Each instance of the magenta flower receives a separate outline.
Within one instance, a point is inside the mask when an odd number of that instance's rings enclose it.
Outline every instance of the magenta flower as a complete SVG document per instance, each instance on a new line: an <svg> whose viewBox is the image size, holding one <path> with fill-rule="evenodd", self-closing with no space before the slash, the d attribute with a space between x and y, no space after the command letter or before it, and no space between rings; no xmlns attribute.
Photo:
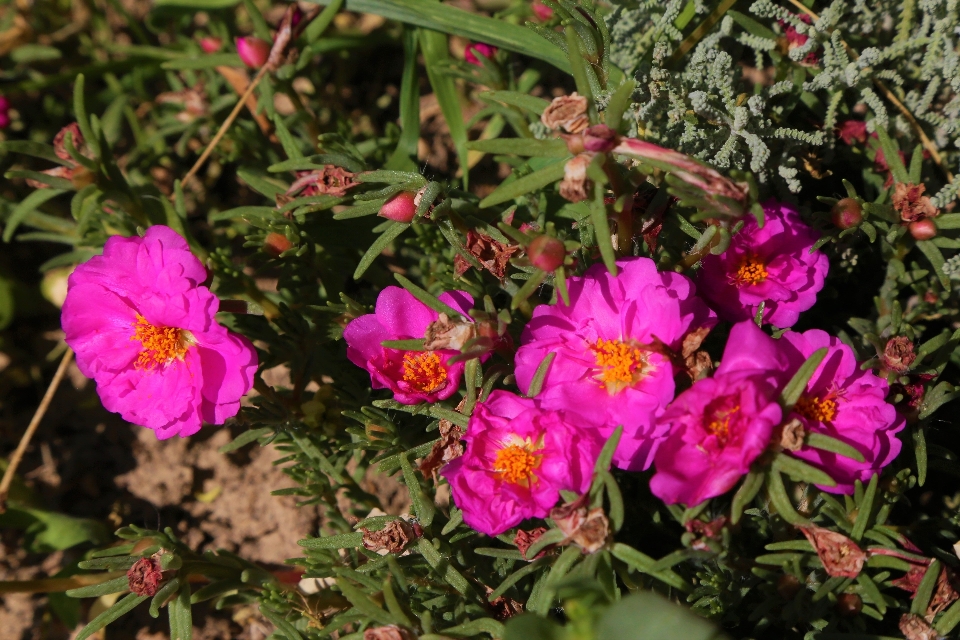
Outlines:
<svg viewBox="0 0 960 640"><path fill-rule="evenodd" d="M468 63L479 66L482 65L481 59L476 55L478 54L482 55L486 59L490 60L497 51L497 48L491 45L483 43L473 43L468 45L465 51L465 59Z"/></svg>
<svg viewBox="0 0 960 640"><path fill-rule="evenodd" d="M837 487L819 487L828 492L853 494L854 481L858 479L865 483L899 454L902 444L895 434L904 428L905 420L886 399L889 390L887 382L870 371L862 371L851 348L823 331L810 330L803 333L787 332L781 338L791 360L790 376L816 350L827 346L828 352L789 417L800 419L806 432L822 433L851 445L865 457L864 463L836 454L806 447L790 454L821 468L837 482Z"/></svg>
<svg viewBox="0 0 960 640"><path fill-rule="evenodd" d="M8 127L11 121L9 114L10 105L8 100L4 96L0 96L0 129Z"/></svg>
<svg viewBox="0 0 960 640"><path fill-rule="evenodd" d="M492 536L498 535L528 518L545 517L558 500L560 489L584 493L589 489L594 465L602 444L593 431L578 427L578 417L561 411L541 410L534 401L498 389L475 408L463 439L467 444L466 452L446 465L440 473L449 481L454 502L463 512L464 522L473 529Z"/></svg>
<svg viewBox="0 0 960 640"><path fill-rule="evenodd" d="M95 380L104 407L130 422L155 430L159 439L195 434L204 422L221 424L240 410L240 398L251 388L257 365L257 352L246 338L228 331L214 320L220 301L203 285L209 276L200 261L191 253L185 240L168 226L151 226L142 237L111 237L106 243L103 253L78 266L70 276L61 318L67 344L75 350L78 368L86 376Z"/></svg>
<svg viewBox="0 0 960 640"><path fill-rule="evenodd" d="M237 52L240 58L246 66L255 69L261 68L267 61L271 51L271 43L259 38L251 36L237 38L236 42Z"/></svg>
<svg viewBox="0 0 960 640"><path fill-rule="evenodd" d="M583 421L596 427L606 439L619 424L625 428L613 460L616 466L630 470L646 469L652 461L654 450L667 431L656 419L675 395L674 371L669 352L678 353L688 332L701 327L711 327L717 319L697 296L693 283L684 276L672 272L658 273L652 260L645 258L619 260L620 275L611 276L603 265L592 266L583 277L569 279L569 305L538 306L522 335L522 345L516 355L516 377L519 388L526 393L538 367L548 354L556 354L537 400L545 409L562 410L580 414Z"/></svg>
<svg viewBox="0 0 960 640"><path fill-rule="evenodd" d="M345 328L343 336L347 343L347 355L350 361L368 371L374 389L388 388L392 391L397 401L406 404L444 400L454 394L459 387L464 367L464 362L448 363L449 358L461 352L451 349L428 351L407 351L382 347L383 341L424 339L428 327L439 319L439 314L428 307L403 288L389 285L379 294L374 313L355 318ZM441 301L468 318L468 311L473 305L473 298L462 290L439 295Z"/></svg>
<svg viewBox="0 0 960 640"><path fill-rule="evenodd" d="M776 427L780 424L782 413L778 400L779 386L787 359L779 352L776 342L748 321L735 325L731 331L721 364L713 378L702 379L677 397L660 420L670 431L670 435L657 450L655 460L656 473L651 480L651 491L668 504L681 503L692 506L730 490L750 469L751 465L769 446Z"/></svg>
<svg viewBox="0 0 960 640"><path fill-rule="evenodd" d="M803 222L796 211L789 205L769 201L764 205L765 223L761 229L754 218L748 216L741 231L734 236L727 251L720 255L708 255L703 259L697 281L699 290L721 317L734 322L754 318L761 303L765 302L763 322L779 327L790 327L798 320L799 314L813 306L816 301L816 295L823 287L829 264L827 257L820 251L809 252L818 238L817 232Z"/></svg>

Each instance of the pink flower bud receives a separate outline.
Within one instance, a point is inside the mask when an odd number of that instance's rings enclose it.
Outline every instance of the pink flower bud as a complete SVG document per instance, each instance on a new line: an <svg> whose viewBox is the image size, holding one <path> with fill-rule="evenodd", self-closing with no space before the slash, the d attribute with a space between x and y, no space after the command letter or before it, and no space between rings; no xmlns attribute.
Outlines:
<svg viewBox="0 0 960 640"><path fill-rule="evenodd" d="M553 9L545 5L539 0L534 0L531 8L536 16L542 21L548 21L553 15Z"/></svg>
<svg viewBox="0 0 960 640"><path fill-rule="evenodd" d="M222 46L222 41L220 38L212 37L203 37L199 43L203 51L207 53L214 53L220 50Z"/></svg>
<svg viewBox="0 0 960 640"><path fill-rule="evenodd" d="M11 120L8 112L10 107L9 102L4 96L0 96L0 129L5 128L9 125Z"/></svg>
<svg viewBox="0 0 960 640"><path fill-rule="evenodd" d="M480 54L487 59L491 59L496 52L497 48L485 43L471 43L466 49L465 54L465 58L468 63L479 66L482 65L480 58L478 58L476 54Z"/></svg>
<svg viewBox="0 0 960 640"><path fill-rule="evenodd" d="M292 248L293 244L285 235L275 232L271 232L265 237L263 245L263 250L268 254L274 257L278 257L284 252Z"/></svg>
<svg viewBox="0 0 960 640"><path fill-rule="evenodd" d="M549 235L540 235L531 242L527 249L527 253L531 263L538 268L544 271L553 271L562 265L566 256L566 250L562 241Z"/></svg>
<svg viewBox="0 0 960 640"><path fill-rule="evenodd" d="M911 234L916 240L929 240L933 238L937 235L938 231L937 227L933 220L929 219L924 219L912 222L911 222L908 227Z"/></svg>
<svg viewBox="0 0 960 640"><path fill-rule="evenodd" d="M832 220L835 225L841 229L847 229L858 226L862 221L863 217L862 212L862 207L858 201L852 198L845 198L838 201L832 208Z"/></svg>
<svg viewBox="0 0 960 640"><path fill-rule="evenodd" d="M378 214L381 217L403 223L408 223L412 221L415 215L417 207L415 203L415 194L410 192L400 192L388 200L381 208Z"/></svg>
<svg viewBox="0 0 960 640"><path fill-rule="evenodd" d="M619 144L619 136L616 131L604 124L599 124L587 128L583 135L583 145L586 151L601 153L609 152Z"/></svg>
<svg viewBox="0 0 960 640"><path fill-rule="evenodd" d="M269 56L271 48L271 44L264 40L254 37L242 37L237 39L237 52L244 64L253 69L258 69L265 64Z"/></svg>

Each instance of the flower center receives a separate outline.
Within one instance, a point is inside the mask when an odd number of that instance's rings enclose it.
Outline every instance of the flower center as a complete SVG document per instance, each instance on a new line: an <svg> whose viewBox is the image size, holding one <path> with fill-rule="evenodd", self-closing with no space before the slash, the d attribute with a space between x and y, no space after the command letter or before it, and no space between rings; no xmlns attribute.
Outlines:
<svg viewBox="0 0 960 640"><path fill-rule="evenodd" d="M802 395L794 407L794 411L802 416L811 420L822 422L830 422L835 418L837 411L837 402L833 399L829 398L819 399L813 396Z"/></svg>
<svg viewBox="0 0 960 640"><path fill-rule="evenodd" d="M533 451L534 445L527 440L520 443L514 443L503 447L497 452L493 467L495 471L499 473L504 481L513 484L528 486L531 479L535 477L533 472L540 465L541 457Z"/></svg>
<svg viewBox="0 0 960 640"><path fill-rule="evenodd" d="M403 358L403 380L408 383L415 389L423 393L431 393L444 385L447 380L447 370L442 366L440 357L436 352L427 352L407 352Z"/></svg>
<svg viewBox="0 0 960 640"><path fill-rule="evenodd" d="M733 279L736 286L741 287L749 285L755 285L764 281L768 276L765 264L753 253L743 257L739 264L737 272Z"/></svg>
<svg viewBox="0 0 960 640"><path fill-rule="evenodd" d="M619 340L605 340L599 337L595 344L588 347L594 353L597 366L601 369L596 379L606 386L611 394L616 393L640 380L650 367L647 357L647 352L633 344Z"/></svg>
<svg viewBox="0 0 960 640"><path fill-rule="evenodd" d="M703 423L705 431L716 438L719 447L724 447L730 438L730 428L731 422L740 410L737 396L724 396L714 400L708 404L705 410Z"/></svg>
<svg viewBox="0 0 960 640"><path fill-rule="evenodd" d="M182 360L193 342L191 332L173 327L161 327L150 324L145 318L138 314L134 324L135 334L129 339L141 342L142 348L135 363L135 369L153 369L159 366L169 364L175 360Z"/></svg>

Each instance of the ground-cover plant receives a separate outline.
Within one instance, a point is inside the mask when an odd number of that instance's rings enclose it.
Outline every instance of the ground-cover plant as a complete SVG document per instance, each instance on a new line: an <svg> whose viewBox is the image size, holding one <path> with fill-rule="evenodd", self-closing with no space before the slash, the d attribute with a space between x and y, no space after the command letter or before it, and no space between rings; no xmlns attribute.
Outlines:
<svg viewBox="0 0 960 640"><path fill-rule="evenodd" d="M192 549L172 532L124 526L116 544L89 550L71 598L123 594L81 630L84 639L137 607L168 611L172 638L191 637L191 606L209 600L218 608L255 604L280 638L651 638L932 638L949 635L960 622L958 440L948 403L958 395L960 215L956 212L957 3L681 2L510 1L467 7L425 0L334 0L322 6L167 0L135 19L118 3L76 43L10 48L10 133L1 145L15 197L2 205L5 242L57 242L69 246L41 267L52 278L72 269L61 314L66 346L109 410L168 439L233 420L245 429L223 452L254 445L275 447L292 485L275 491L327 509L321 532L304 540L292 573L269 570L226 551ZM39 90L73 80L73 99L59 132L32 126L26 104ZM410 492L407 513L386 515L367 478L392 475ZM383 104L349 104L373 73L390 79ZM92 61L53 76L42 69L70 45ZM36 32L60 34L52 4L30 23ZM108 60L96 59L103 29L117 29L136 40L105 45ZM282 365L290 386L268 385L261 373ZM422 95L430 98L444 126L431 125ZM384 17L369 31L351 11Z"/></svg>

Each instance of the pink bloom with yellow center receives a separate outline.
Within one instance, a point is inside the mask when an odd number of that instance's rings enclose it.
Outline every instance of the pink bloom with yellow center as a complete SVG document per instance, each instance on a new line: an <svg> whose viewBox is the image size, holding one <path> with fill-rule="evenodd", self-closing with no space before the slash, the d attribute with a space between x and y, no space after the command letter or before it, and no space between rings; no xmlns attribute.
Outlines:
<svg viewBox="0 0 960 640"><path fill-rule="evenodd" d="M699 380L676 398L660 420L670 429L670 434L657 451L655 459L656 473L651 480L651 492L669 504L681 503L692 506L727 492L749 471L752 464L770 445L774 432L783 415L778 401L781 375L788 363L785 356L777 350L775 342L749 321L736 325L731 331L721 365L713 377Z"/></svg>
<svg viewBox="0 0 960 640"><path fill-rule="evenodd" d="M560 497L560 490L568 490L583 494L590 488L593 467L602 445L595 431L578 427L579 417L565 412L539 409L535 400L520 397L498 389L476 407L462 440L467 443L466 453L446 464L441 473L449 482L454 502L463 512L465 523L473 529L492 536L498 535L528 518L544 518Z"/></svg>
<svg viewBox="0 0 960 640"><path fill-rule="evenodd" d="M220 301L202 284L209 276L200 261L192 254L185 240L168 226L150 226L142 238L112 237L106 242L103 253L78 266L70 276L61 319L67 344L76 352L77 365L84 375L95 380L104 408L120 414L126 421L155 430L159 439L196 434L203 422L219 424L238 413L241 397L251 389L257 365L257 352L246 338L228 331L215 320Z"/></svg>
<svg viewBox="0 0 960 640"><path fill-rule="evenodd" d="M789 205L769 201L764 205L765 223L761 229L753 217L746 217L744 227L732 238L729 248L721 255L708 255L703 259L697 280L699 290L721 317L734 322L754 318L761 303L765 303L763 322L779 327L789 327L796 323L800 313L815 305L817 293L823 288L829 265L827 257L820 251L810 251L820 235L802 221L798 213Z"/></svg>
<svg viewBox="0 0 960 640"><path fill-rule="evenodd" d="M853 349L821 330L810 330L803 333L787 332L781 338L791 362L788 372L791 376L811 354L823 347L828 347L827 355L811 379L789 418L799 418L806 432L822 433L842 441L858 450L865 457L863 462L837 454L806 447L790 454L822 469L838 483L836 487L821 486L826 492L853 494L855 479L866 483L899 454L903 443L894 435L904 428L905 420L886 399L889 389L887 382L870 371L861 371Z"/></svg>
<svg viewBox="0 0 960 640"><path fill-rule="evenodd" d="M657 444L667 432L656 420L674 396L674 370L670 354L680 353L683 339L691 330L715 325L716 317L696 295L694 284L683 275L670 272L659 273L653 261L646 258L618 260L619 274L612 277L603 265L592 266L583 277L569 279L570 304L539 305L521 336L522 344L515 357L517 384L526 393L540 363L550 354L555 354L536 401L544 408L579 413L584 422L596 428L604 439L620 424L625 428L613 460L616 466L633 471L649 467Z"/></svg>
<svg viewBox="0 0 960 640"><path fill-rule="evenodd" d="M449 359L461 352L451 349L428 351L408 351L383 347L383 341L424 339L429 325L439 320L439 313L429 308L404 289L390 285L380 293L373 313L352 320L345 329L343 336L347 343L347 355L350 361L368 371L374 389L391 389L397 401L406 404L444 400L453 395L459 387L464 368L464 362L449 363ZM440 294L439 300L469 319L468 311L473 305L473 298L463 290Z"/></svg>

